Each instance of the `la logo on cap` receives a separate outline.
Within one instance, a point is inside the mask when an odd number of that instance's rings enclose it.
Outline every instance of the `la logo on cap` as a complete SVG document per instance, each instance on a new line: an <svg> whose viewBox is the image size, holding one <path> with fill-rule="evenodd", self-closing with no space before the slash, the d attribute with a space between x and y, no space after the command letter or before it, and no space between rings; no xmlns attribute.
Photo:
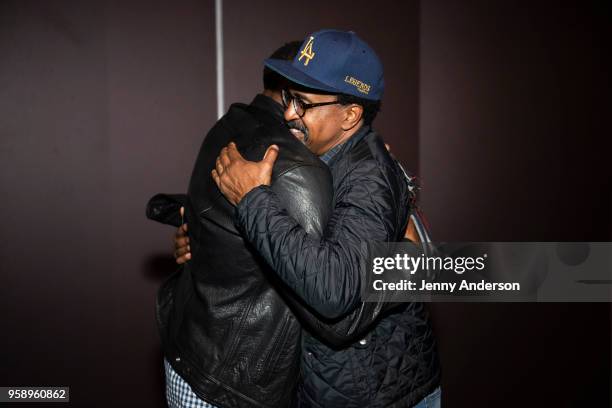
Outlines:
<svg viewBox="0 0 612 408"><path fill-rule="evenodd" d="M303 57L307 60L304 61L304 66L307 66L310 61L310 60L314 58L315 54L312 49L313 42L314 38L315 37L311 36L301 52L298 61L301 61Z"/></svg>

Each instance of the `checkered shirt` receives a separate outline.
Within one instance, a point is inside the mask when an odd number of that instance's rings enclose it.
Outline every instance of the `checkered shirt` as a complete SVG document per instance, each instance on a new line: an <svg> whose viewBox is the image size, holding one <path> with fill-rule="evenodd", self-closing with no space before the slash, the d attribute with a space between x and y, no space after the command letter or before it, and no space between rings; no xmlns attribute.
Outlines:
<svg viewBox="0 0 612 408"><path fill-rule="evenodd" d="M164 359L164 363L166 379L166 395L168 406L170 408L218 408L198 398L191 388L173 369L169 362Z"/></svg>

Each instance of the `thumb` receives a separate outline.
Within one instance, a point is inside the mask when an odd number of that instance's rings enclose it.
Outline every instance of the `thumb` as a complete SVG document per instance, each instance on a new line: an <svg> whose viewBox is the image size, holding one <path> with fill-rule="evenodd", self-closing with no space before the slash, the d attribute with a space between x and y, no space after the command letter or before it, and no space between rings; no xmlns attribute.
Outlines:
<svg viewBox="0 0 612 408"><path fill-rule="evenodd" d="M277 145L270 145L266 151L262 161L263 162L271 167L272 167L275 162L277 158L279 153L279 149Z"/></svg>

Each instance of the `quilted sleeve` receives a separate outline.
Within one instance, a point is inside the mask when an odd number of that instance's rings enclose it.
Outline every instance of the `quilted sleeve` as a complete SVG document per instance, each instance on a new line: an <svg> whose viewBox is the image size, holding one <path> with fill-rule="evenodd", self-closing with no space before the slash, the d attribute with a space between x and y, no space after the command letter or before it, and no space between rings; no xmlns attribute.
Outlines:
<svg viewBox="0 0 612 408"><path fill-rule="evenodd" d="M261 186L248 193L236 207L236 225L246 239L254 246L284 283L290 288L307 304L325 319L336 319L354 310L360 303L360 291L364 254L362 244L366 240L387 242L395 240L397 232L397 208L391 191L382 178L360 172L364 176L353 179L345 191L336 191L336 203L324 237L320 239L310 236L287 212L276 193L266 186Z"/></svg>

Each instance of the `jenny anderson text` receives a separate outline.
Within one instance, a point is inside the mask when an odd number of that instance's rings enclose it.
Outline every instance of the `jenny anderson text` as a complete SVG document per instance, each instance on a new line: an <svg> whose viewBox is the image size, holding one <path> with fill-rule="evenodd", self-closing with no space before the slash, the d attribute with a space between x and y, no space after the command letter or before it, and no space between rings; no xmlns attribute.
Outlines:
<svg viewBox="0 0 612 408"><path fill-rule="evenodd" d="M382 280L374 280L372 286L375 291L439 291L452 293L456 291L520 291L520 284L516 282L487 282L483 280L479 282L469 282L463 279L460 283L454 282L430 282L425 280L417 281L412 281L405 279L393 282L386 282Z"/></svg>

